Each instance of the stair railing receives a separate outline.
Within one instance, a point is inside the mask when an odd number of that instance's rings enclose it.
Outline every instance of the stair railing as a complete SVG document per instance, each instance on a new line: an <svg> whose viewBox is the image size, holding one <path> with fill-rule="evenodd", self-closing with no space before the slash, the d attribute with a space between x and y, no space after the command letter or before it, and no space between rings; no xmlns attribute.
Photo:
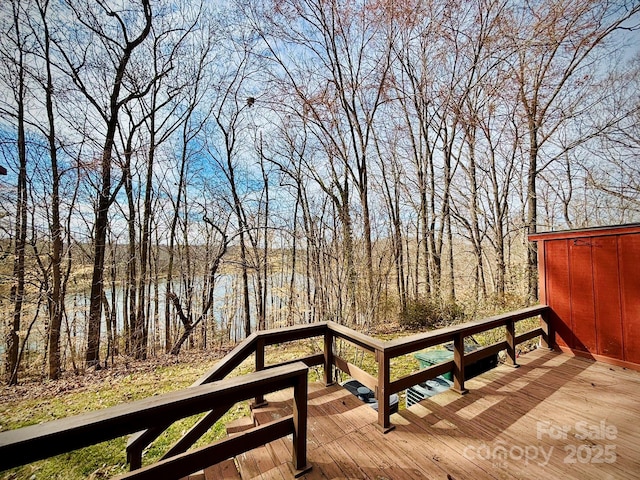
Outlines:
<svg viewBox="0 0 640 480"><path fill-rule="evenodd" d="M253 397L293 387L293 414L214 443L185 453L180 453L146 467L129 472L119 479L130 479L180 478L287 435L293 434L292 462L296 473L302 474L308 471L306 446L307 414L308 367L301 362L180 390L80 415L0 433L0 471L132 433L142 429L156 428L159 419L166 423L172 423L180 419L211 410L213 404L216 410L229 409L236 403Z"/></svg>
<svg viewBox="0 0 640 480"><path fill-rule="evenodd" d="M225 378L251 356L255 354L255 372L265 370L265 347L281 343L324 335L327 327L327 323L318 323L256 332L252 334L239 344L210 370L198 379L190 388L221 380ZM136 433L129 438L127 446L127 460L132 471L141 467L143 451L169 427L170 423L164 422L151 428ZM167 459L174 455L184 452L189 448L225 414L227 410L213 409L201 419L176 443L164 454L163 459ZM321 354L299 358L288 362L282 362L268 367L284 366L297 362L304 362L308 367L325 364L325 356ZM253 406L260 406L265 404L264 395L258 394L254 398Z"/></svg>

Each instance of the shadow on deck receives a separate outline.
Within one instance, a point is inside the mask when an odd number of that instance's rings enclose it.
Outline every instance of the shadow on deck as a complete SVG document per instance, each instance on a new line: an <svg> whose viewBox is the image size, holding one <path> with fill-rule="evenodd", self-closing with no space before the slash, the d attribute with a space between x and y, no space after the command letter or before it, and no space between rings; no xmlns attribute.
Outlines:
<svg viewBox="0 0 640 480"><path fill-rule="evenodd" d="M356 478L361 479L484 479L531 478L628 479L639 478L640 460L637 447L640 442L640 373L619 367L544 350L537 350L519 358L520 369L501 366L467 382L470 393L462 396L452 391L447 391L393 415L390 420L397 428L384 436L376 425L377 413L340 387L310 384L308 398L308 461L314 469L301 478L312 479ZM204 470L205 478L239 478L281 479L293 477L291 463L291 440L283 438L236 457L235 462L238 471L227 463ZM268 395L269 406L255 411L257 422L265 422L291 412L291 390Z"/></svg>

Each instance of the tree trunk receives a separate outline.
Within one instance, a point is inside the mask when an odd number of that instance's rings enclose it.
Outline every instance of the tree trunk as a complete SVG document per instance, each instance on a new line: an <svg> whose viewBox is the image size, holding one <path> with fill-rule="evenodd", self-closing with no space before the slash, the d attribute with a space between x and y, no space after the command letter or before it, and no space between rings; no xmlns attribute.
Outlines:
<svg viewBox="0 0 640 480"><path fill-rule="evenodd" d="M147 330L144 326L148 320L145 314L145 310L148 300L146 296L146 290L148 286L148 274L150 239L150 231L153 182L153 172L156 147L156 134L155 119L156 115L155 92L153 93L150 122L150 134L145 185L145 190L142 223L142 231L139 248L140 256L140 270L137 288L138 292L138 306L136 316L136 329L141 329L143 333L134 350L134 356L139 359L143 359L147 358L148 338Z"/></svg>
<svg viewBox="0 0 640 480"><path fill-rule="evenodd" d="M537 168L538 147L537 140L537 126L534 124L530 126L530 142L529 163L527 181L527 234L530 235L537 233L537 201L536 182L538 173ZM536 303L538 296L537 254L537 242L529 242L525 239L527 246L527 263L526 267L527 285L527 290L530 303Z"/></svg>
<svg viewBox="0 0 640 480"><path fill-rule="evenodd" d="M166 294L165 305L165 340L164 344L166 353L171 351L171 302L169 301L173 292L173 272L175 251L176 233L180 212L186 174L188 151L187 138L188 122L184 123L182 135L182 147L180 161L180 169L172 219L170 227L168 251L168 260L165 290Z"/></svg>
<svg viewBox="0 0 640 480"><path fill-rule="evenodd" d="M123 173L125 192L127 200L128 210L128 216L127 220L129 241L128 248L127 274L123 296L128 309L124 314L128 319L123 322L131 328L127 328L126 334L130 335L126 342L130 348L126 349L127 354L135 353L136 349L131 332L135 331L137 323L137 302L136 287L138 252L136 220L137 215L133 189L133 181L131 167L132 153L132 145L133 139L136 129L132 128L129 133L125 150L125 165Z"/></svg>
<svg viewBox="0 0 640 480"><path fill-rule="evenodd" d="M100 337L102 314L102 294L104 287L104 266L106 237L109 220L109 208L114 199L111 189L111 177L112 159L116 133L119 122L118 116L122 106L126 103L120 96L123 81L132 53L144 40L150 32L152 19L151 8L149 0L142 0L145 20L144 28L138 37L126 42L125 47L114 74L113 89L110 93L110 102L106 116L106 130L101 161L101 182L95 215L93 257L93 267L90 297L88 335L87 339L86 362L87 366L99 366L100 356ZM125 29L125 23L121 21L121 27ZM137 94L127 97L133 99Z"/></svg>
<svg viewBox="0 0 640 480"><path fill-rule="evenodd" d="M25 129L25 82L24 51L20 48L18 54L19 58L17 67L18 83L16 87L17 117L17 147L19 167L17 187L13 274L13 284L10 291L10 300L13 305L12 319L7 337L7 348L6 377L9 385L17 385L19 362L19 340L18 333L21 327L22 311L25 289L25 257L27 226L27 204L28 200L27 183L27 159ZM13 4L14 27L18 44L22 47L18 6Z"/></svg>
<svg viewBox="0 0 640 480"><path fill-rule="evenodd" d="M104 266L108 220L108 211L111 204L111 161L117 118L113 118L108 129L102 157L102 170L101 174L102 184L98 197L95 221L95 232L93 254L93 266L92 281L90 293L89 318L86 355L85 360L88 367L99 367L100 359L100 343L102 316L102 299L104 287L103 281L104 277Z"/></svg>
<svg viewBox="0 0 640 480"><path fill-rule="evenodd" d="M47 138L51 167L52 188L51 197L51 212L50 229L52 241L51 254L51 269L52 281L49 305L49 330L48 349L49 353L48 372L48 377L53 380L58 379L61 373L60 342L62 319L64 307L64 293L62 289L62 274L61 270L63 246L60 213L60 196L59 191L60 175L58 168L56 141L55 118L53 103L53 78L51 68L50 45L50 37L46 12L48 4L43 5L38 4L39 13L42 20L44 57L46 73L45 98L48 126Z"/></svg>

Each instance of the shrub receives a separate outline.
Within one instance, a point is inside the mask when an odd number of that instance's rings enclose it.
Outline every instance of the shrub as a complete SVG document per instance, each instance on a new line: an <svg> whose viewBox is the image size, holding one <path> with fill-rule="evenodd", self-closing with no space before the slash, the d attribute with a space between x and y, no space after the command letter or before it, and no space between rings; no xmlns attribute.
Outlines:
<svg viewBox="0 0 640 480"><path fill-rule="evenodd" d="M461 322L466 318L464 307L454 301L437 301L421 299L413 299L408 301L406 307L400 314L400 324L406 329L433 329Z"/></svg>

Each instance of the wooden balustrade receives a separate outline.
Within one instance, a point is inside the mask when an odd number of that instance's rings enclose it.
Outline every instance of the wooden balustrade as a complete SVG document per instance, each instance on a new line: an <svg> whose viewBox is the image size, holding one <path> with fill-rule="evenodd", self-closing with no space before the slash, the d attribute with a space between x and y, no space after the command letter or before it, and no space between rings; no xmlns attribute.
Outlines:
<svg viewBox="0 0 640 480"><path fill-rule="evenodd" d="M326 324L311 324L257 332L252 334L239 344L227 355L210 370L198 379L192 386L193 387L224 379L250 356L255 354L255 370L260 371L274 366L265 366L264 359L264 350L266 346L323 335L326 329ZM164 432L169 425L164 425L138 432L130 437L127 446L127 460L132 470L140 468L143 451L158 437ZM191 430L206 431L218 421L224 413L217 415L211 413L200 420ZM308 357L280 363L275 366L286 366L301 361L309 367L323 364L323 355L313 355ZM265 404L263 396L257 393L254 399L254 404Z"/></svg>
<svg viewBox="0 0 640 480"><path fill-rule="evenodd" d="M179 478L279 438L293 434L293 466L299 472L309 471L306 462L307 397L308 368L302 362L185 389L89 413L0 433L0 471L136 432L141 429L155 429L160 421L162 426L186 417L211 410L214 405L218 411L223 405L226 410L235 403L260 395L293 387L294 414L275 421L187 453L183 453L196 439L188 445L184 442L172 457L126 474L122 478L150 479L161 478Z"/></svg>
<svg viewBox="0 0 640 480"><path fill-rule="evenodd" d="M516 345L540 335L542 346L553 345L554 330L548 321L549 306L539 305L462 324L387 341L382 341L333 322L326 322L258 332L252 335L254 344L251 353L256 353L256 367L267 368L264 363L264 346L318 336L324 336L324 352L301 359L309 366L324 365L324 380L327 385L333 383L333 368L340 370L374 391L379 405L378 424L383 432L391 431L389 399L391 395L449 371L453 372L454 382L453 389L462 394L466 393L464 366L495 354L505 349L507 353L507 363L517 368ZM391 360L397 357L453 341L455 357L451 360L391 381ZM336 354L333 346L336 339L341 339L375 355L378 371L372 374ZM469 336L494 329L505 326L505 339L470 353L464 353L464 340ZM542 325L517 336L515 326L517 322L540 315ZM247 350L238 349L239 353L244 352L248 358ZM258 340L262 346L258 349Z"/></svg>
<svg viewBox="0 0 640 480"><path fill-rule="evenodd" d="M340 337L351 342L364 349L375 353L378 369L375 390L378 401L378 425L384 433L394 429L390 422L390 396L412 386L449 371L453 371L454 384L453 389L462 394L466 393L464 366L492 355L501 350L507 350L507 363L516 366L516 345L540 335L544 346L553 345L553 331L548 321L548 306L540 305L487 318L449 327L383 342L358 334L351 337L345 327L329 323L329 328L337 332ZM413 353L448 342L454 342L454 357L452 361L445 362L403 377L391 381L391 360L400 356ZM507 328L505 340L467 354L464 350L464 339L469 336L503 326ZM515 335L515 324L519 321L538 316L542 318L542 325L518 336ZM367 382L372 380L347 363L352 376L371 388ZM334 363L339 369L344 363Z"/></svg>
<svg viewBox="0 0 640 480"><path fill-rule="evenodd" d="M452 370L454 381L453 389L461 394L465 393L465 366L503 350L507 351L507 363L517 368L516 345L541 335L541 346L548 347L554 344L554 331L549 322L549 306L540 305L475 321L384 342L333 322L324 322L256 332L239 344L213 368L187 389L166 395L189 399L209 391L214 397L221 387L217 382L222 380L250 356L255 355L254 363L255 373L229 380L246 386L241 396L255 399L255 404L265 404L264 395L281 387L283 383L273 379L283 372L298 372L305 368L304 382L296 376L294 418L294 463L297 468L303 468L306 461L306 368L322 365L324 369L324 382L329 386L333 381L333 368L343 371L374 391L378 402L378 426L384 433L393 430L390 420L390 395ZM129 422L118 416L101 418L99 411L87 417L83 432L88 432L92 443L141 430L130 437L127 447L127 458L132 469L131 478L152 478L155 466L140 469L142 451L177 419L193 414L173 408L167 407L170 414L147 417L147 401L154 403L166 396L160 396L119 407L131 418L147 418L146 422ZM28 443L16 441L22 433L7 432L0 435L0 453L3 459L12 458L8 463L0 463L0 467L7 468L74 449L87 444L72 426L76 420L50 422L57 427L36 426L27 428L39 433L32 440L43 448L34 448ZM192 458L193 452L184 453L199 438L226 412L228 403L243 400L234 395L213 408L211 403L201 406L200 412L209 412L186 435L167 452L158 466L172 472L184 468L184 459L213 463L219 457L208 450ZM394 358L453 341L454 349L453 359L391 381L391 362ZM323 352L274 365L266 365L265 360L266 347L292 341L320 337L324 344ZM334 346L336 339L341 339L375 355L377 371L373 375L336 354ZM469 353L464 352L465 337L505 326L505 339ZM228 451L235 452L237 448L261 444L270 435L278 435L289 427L283 424L243 434L244 441L236 440L227 444ZM515 326L519 321L540 315L542 325L517 336ZM7 455L6 452L22 452L24 449L34 453L22 455ZM69 443L56 440L54 434L63 436ZM101 420L95 423L89 420L96 414ZM9 444L2 444L13 437Z"/></svg>

